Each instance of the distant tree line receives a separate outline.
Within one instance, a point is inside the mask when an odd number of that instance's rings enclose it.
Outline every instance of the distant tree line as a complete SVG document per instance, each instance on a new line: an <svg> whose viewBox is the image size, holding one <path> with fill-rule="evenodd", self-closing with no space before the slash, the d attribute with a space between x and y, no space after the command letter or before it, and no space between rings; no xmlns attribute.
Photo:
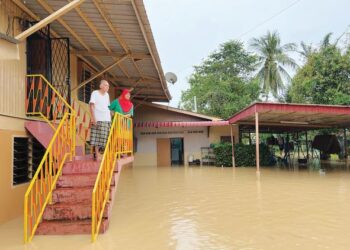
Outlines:
<svg viewBox="0 0 350 250"><path fill-rule="evenodd" d="M332 33L326 35L318 46L309 45L303 42L298 46L294 43L282 44L279 34L275 32L268 32L264 36L251 39L248 51L240 41L229 41L220 45L218 50L212 53L199 65L194 67L194 71L189 79L190 88L182 92L180 107L189 110L194 110L194 97L196 95L198 112L223 118L228 118L236 112L254 101L274 101L298 103L333 104L350 105L350 49L349 45L342 47L338 45L339 38L332 43ZM298 54L303 58L299 66L291 54ZM292 78L290 72L295 73Z"/></svg>

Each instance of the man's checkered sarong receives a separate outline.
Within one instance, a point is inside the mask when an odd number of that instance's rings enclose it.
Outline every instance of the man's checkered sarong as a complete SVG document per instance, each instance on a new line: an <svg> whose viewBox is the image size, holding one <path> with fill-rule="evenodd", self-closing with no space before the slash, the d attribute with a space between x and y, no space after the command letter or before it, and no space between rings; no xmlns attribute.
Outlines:
<svg viewBox="0 0 350 250"><path fill-rule="evenodd" d="M97 146L102 147L104 148L107 142L108 137L111 125L111 122L105 121L98 121L96 126L92 125L91 130L90 140L90 144L93 146Z"/></svg>

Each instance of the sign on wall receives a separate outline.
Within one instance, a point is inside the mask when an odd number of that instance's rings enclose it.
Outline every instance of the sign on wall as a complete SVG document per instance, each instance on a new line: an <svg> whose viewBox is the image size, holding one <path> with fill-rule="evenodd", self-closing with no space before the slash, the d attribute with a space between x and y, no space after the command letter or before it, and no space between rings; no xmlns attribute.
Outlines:
<svg viewBox="0 0 350 250"><path fill-rule="evenodd" d="M140 132L140 135L144 136L153 135L161 135L170 134L174 135L181 134L202 134L205 132L202 130L189 130L187 131L154 131Z"/></svg>

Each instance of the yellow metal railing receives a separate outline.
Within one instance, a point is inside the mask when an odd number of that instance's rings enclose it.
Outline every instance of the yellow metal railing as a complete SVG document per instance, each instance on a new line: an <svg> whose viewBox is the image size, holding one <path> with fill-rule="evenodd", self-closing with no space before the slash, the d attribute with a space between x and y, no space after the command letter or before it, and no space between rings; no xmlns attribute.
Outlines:
<svg viewBox="0 0 350 250"><path fill-rule="evenodd" d="M71 159L75 154L75 137L76 139L75 123L76 119L75 112L65 99L59 93L42 75L27 75L26 104L26 111L27 115L39 115L48 122L55 132L48 146L43 158L38 167L36 172L33 177L25 194L24 201L24 240L26 243L31 241L40 222L46 206L51 200L52 196L52 192L61 173L64 164L68 157Z"/></svg>
<svg viewBox="0 0 350 250"><path fill-rule="evenodd" d="M90 147L90 146L87 141L88 141L90 135L89 135L91 124L91 116L90 111L81 104L77 99L73 99L73 108L76 112L76 130L77 134L83 143L85 148L83 150L84 156L86 151L85 149L86 147ZM92 153L91 147L90 149L90 153Z"/></svg>
<svg viewBox="0 0 350 250"><path fill-rule="evenodd" d="M103 218L103 214L109 197L110 186L112 179L114 170L116 166L117 160L124 156L132 155L133 151L133 124L132 119L116 113L113 120L108 139L103 156L100 167L94 187L92 195L92 241L94 242L98 235Z"/></svg>

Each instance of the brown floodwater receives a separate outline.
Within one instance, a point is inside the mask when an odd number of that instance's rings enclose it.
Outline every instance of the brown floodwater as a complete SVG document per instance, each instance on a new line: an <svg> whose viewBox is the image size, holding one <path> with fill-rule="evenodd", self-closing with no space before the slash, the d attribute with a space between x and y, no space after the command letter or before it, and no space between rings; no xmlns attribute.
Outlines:
<svg viewBox="0 0 350 250"><path fill-rule="evenodd" d="M160 167L126 167L121 175L109 230L106 234L100 235L96 243L91 244L89 235L77 236L36 236L31 244L24 246L22 242L22 218L0 225L0 249L58 249L62 250L79 249L97 250L119 249L123 250L140 249L174 249L181 250L204 249L284 249L350 249L350 171L294 171L279 169L268 169L262 168L260 178L257 178L254 168L238 168L234 171L230 168L202 167Z"/></svg>

